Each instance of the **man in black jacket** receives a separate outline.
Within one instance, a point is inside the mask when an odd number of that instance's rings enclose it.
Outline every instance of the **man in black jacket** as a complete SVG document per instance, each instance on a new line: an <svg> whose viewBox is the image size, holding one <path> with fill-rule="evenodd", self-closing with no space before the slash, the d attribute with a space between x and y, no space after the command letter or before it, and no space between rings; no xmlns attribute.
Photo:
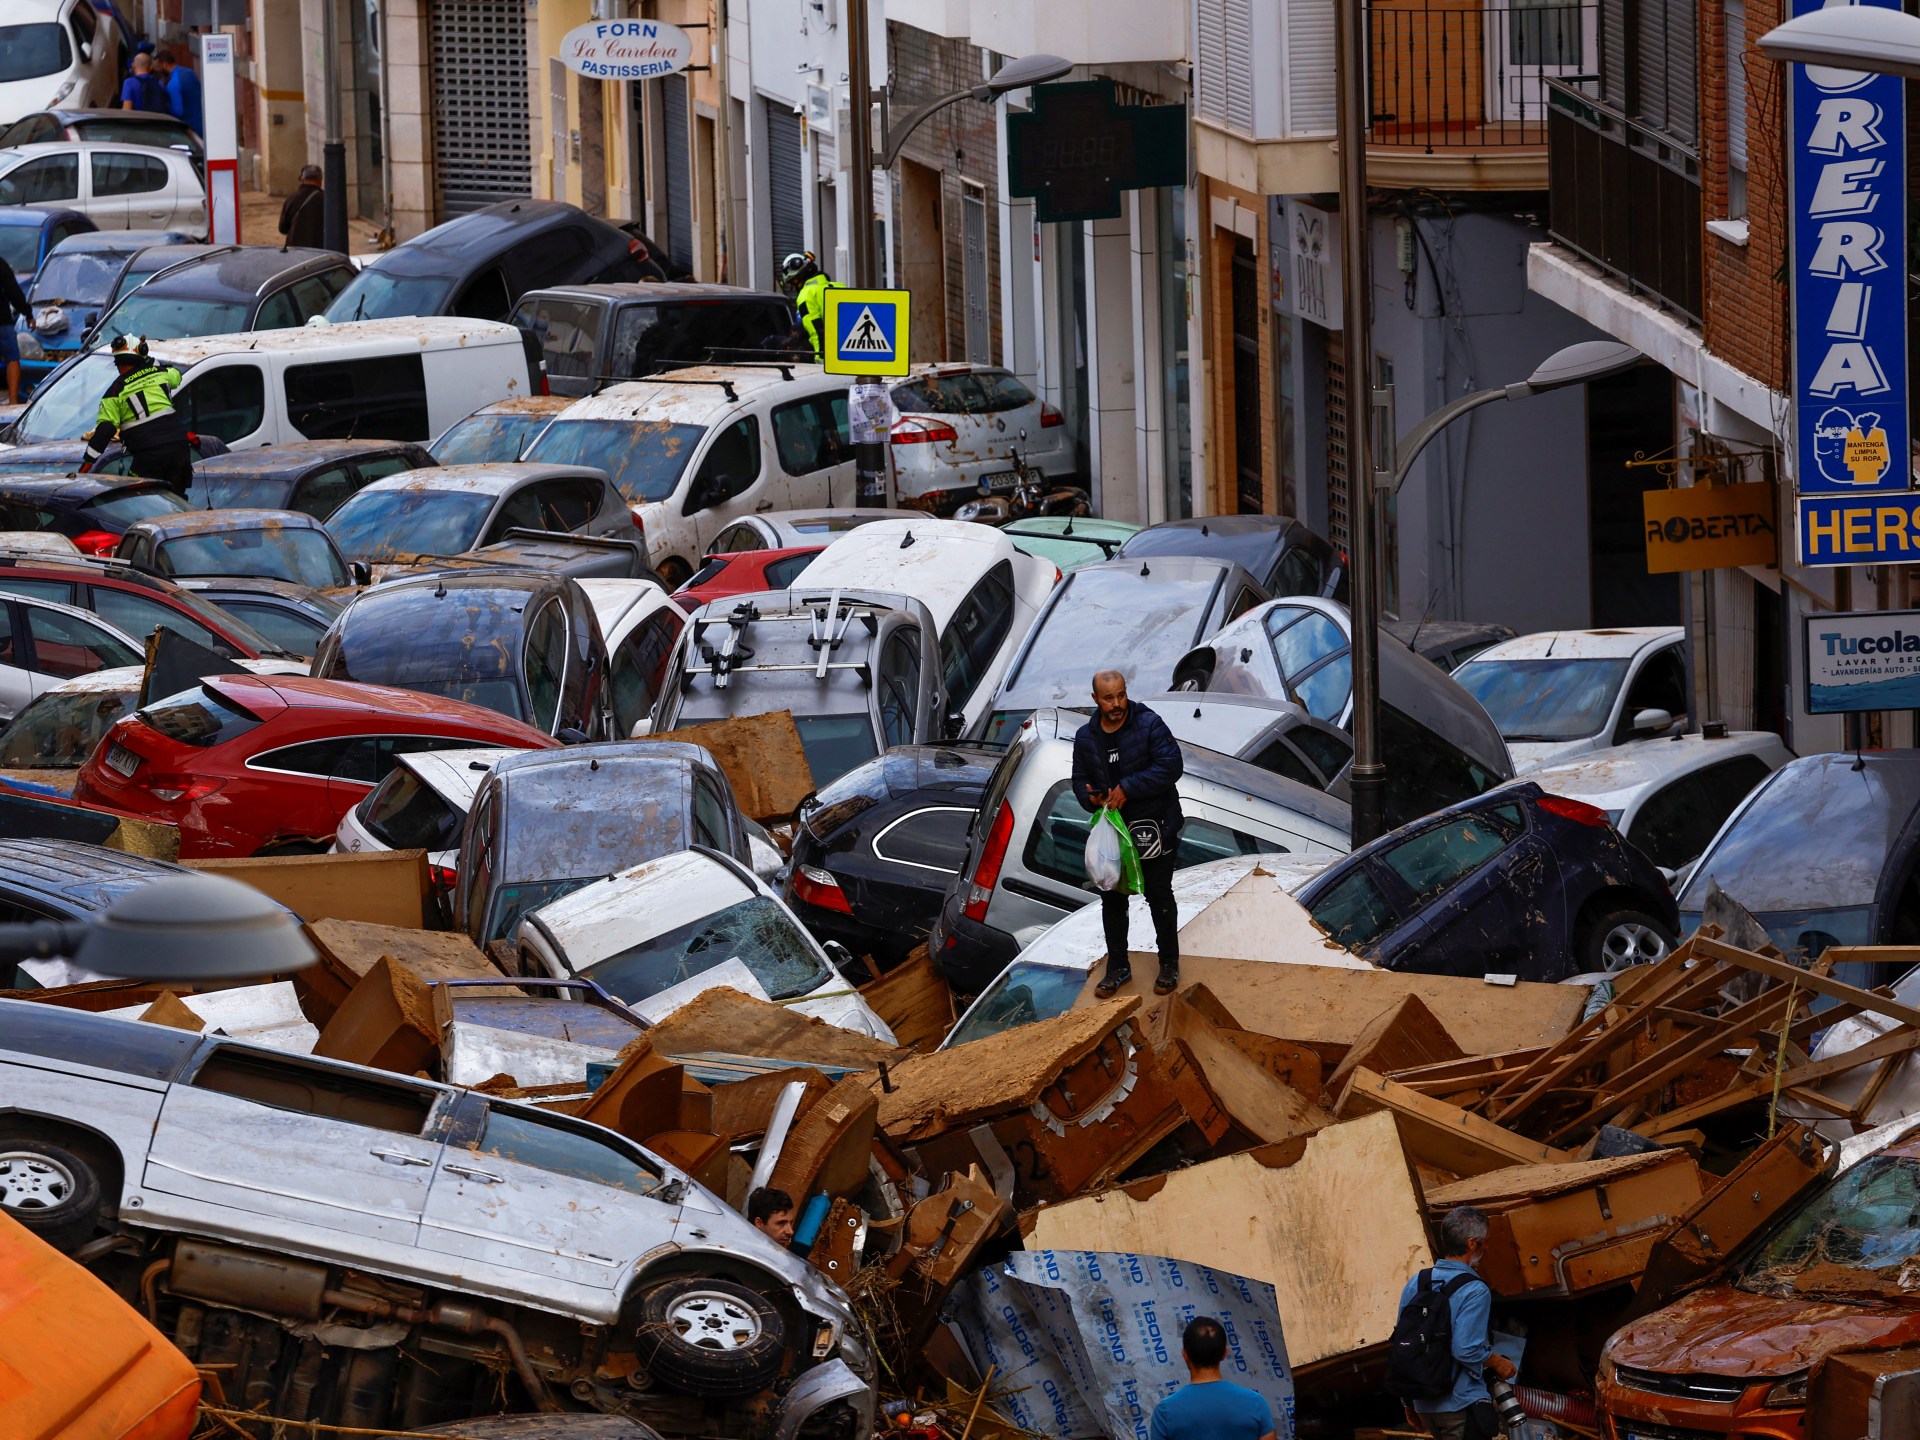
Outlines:
<svg viewBox="0 0 1920 1440"><path fill-rule="evenodd" d="M1116 808L1140 855L1144 896L1154 927L1160 965L1154 993L1170 994L1178 983L1177 909L1171 887L1177 843L1184 821L1175 784L1184 772L1183 754L1165 723L1150 708L1129 702L1124 675L1109 669L1094 676L1093 695L1098 714L1075 736L1072 781L1075 794L1085 809ZM1102 916L1108 951L1107 968L1095 994L1108 998L1130 980L1128 895L1118 888L1101 894Z"/></svg>

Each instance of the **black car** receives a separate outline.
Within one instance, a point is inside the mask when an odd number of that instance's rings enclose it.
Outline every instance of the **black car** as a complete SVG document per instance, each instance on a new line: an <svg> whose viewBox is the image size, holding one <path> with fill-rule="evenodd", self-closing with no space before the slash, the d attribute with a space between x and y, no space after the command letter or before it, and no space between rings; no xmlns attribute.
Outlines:
<svg viewBox="0 0 1920 1440"><path fill-rule="evenodd" d="M575 397L592 394L606 381L641 377L678 366L740 358L739 352L759 352L770 340L790 334L797 326L794 304L784 296L730 285L639 283L549 287L524 295L511 320L541 341L551 393Z"/></svg>
<svg viewBox="0 0 1920 1440"><path fill-rule="evenodd" d="M1679 936L1679 909L1660 869L1615 830L1606 810L1547 792L1523 779L1404 826L1335 862L1299 889L1296 898L1335 940L1386 969L1457 976L1516 975L1520 980L1554 982L1579 974L1616 970L1664 958Z"/></svg>
<svg viewBox="0 0 1920 1440"><path fill-rule="evenodd" d="M74 840L0 838L0 923L91 920L122 897L163 877L191 873L176 864ZM0 967L0 988L35 989L48 982L64 983L65 960L26 961L17 971L11 966Z"/></svg>
<svg viewBox="0 0 1920 1440"><path fill-rule="evenodd" d="M1166 521L1140 530L1123 543L1114 558L1128 560L1156 556L1185 556L1233 561L1249 572L1274 597L1305 595L1348 601L1348 567L1345 555L1294 518L1268 515L1228 515Z"/></svg>
<svg viewBox="0 0 1920 1440"><path fill-rule="evenodd" d="M192 592L242 621L284 651L294 655L311 656L345 606L321 591L293 583L264 577L233 576L182 577L179 587Z"/></svg>
<svg viewBox="0 0 1920 1440"><path fill-rule="evenodd" d="M192 156L196 169L204 171L204 144L201 136L179 119L155 112L57 107L27 114L0 131L0 148L63 140L126 144L181 150Z"/></svg>
<svg viewBox="0 0 1920 1440"><path fill-rule="evenodd" d="M605 739L611 726L607 652L591 603L577 582L562 576L491 569L435 572L388 581L363 592L334 623L316 651L311 672L318 678L388 685L477 704L529 724L563 740Z"/></svg>
<svg viewBox="0 0 1920 1440"><path fill-rule="evenodd" d="M18 335L23 377L29 388L82 348L84 335L90 331L107 307L129 257L143 249L189 240L185 231L111 230L68 236L47 257L34 277L27 298L31 314L28 327Z"/></svg>
<svg viewBox="0 0 1920 1440"><path fill-rule="evenodd" d="M354 278L355 272L347 258L332 251L255 246L219 246L200 256L184 259L163 269L114 304L93 327L92 340L123 334L142 335L151 341L299 327L323 312Z"/></svg>
<svg viewBox="0 0 1920 1440"><path fill-rule="evenodd" d="M498 203L450 220L394 248L366 266L326 312L331 322L436 315L507 321L522 294L544 286L639 279L641 241L568 203L522 198Z"/></svg>
<svg viewBox="0 0 1920 1440"><path fill-rule="evenodd" d="M1516 636L1512 627L1490 622L1398 619L1383 622L1380 629L1448 674L1481 651Z"/></svg>
<svg viewBox="0 0 1920 1440"><path fill-rule="evenodd" d="M892 968L925 940L941 908L945 893L966 855L968 829L994 767L1004 752L975 745L899 746L841 776L802 808L795 830L785 897L793 911L819 939L840 941L855 956L870 956L876 972Z"/></svg>
<svg viewBox="0 0 1920 1440"><path fill-rule="evenodd" d="M368 439L300 441L229 454L196 464L187 502L197 508L287 509L302 512L324 521L346 500L374 480L437 464L424 446L407 442Z"/></svg>
<svg viewBox="0 0 1920 1440"><path fill-rule="evenodd" d="M127 528L138 521L188 510L187 502L164 483L139 477L91 473L83 474L0 474L0 530L37 532L52 531L69 537L84 554L112 555ZM7 452L0 452L0 473L4 471Z"/></svg>

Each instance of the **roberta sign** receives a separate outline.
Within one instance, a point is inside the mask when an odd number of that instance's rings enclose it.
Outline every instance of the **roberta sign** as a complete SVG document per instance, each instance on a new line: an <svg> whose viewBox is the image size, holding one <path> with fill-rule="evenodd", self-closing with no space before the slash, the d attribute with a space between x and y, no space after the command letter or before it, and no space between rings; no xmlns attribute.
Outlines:
<svg viewBox="0 0 1920 1440"><path fill-rule="evenodd" d="M648 20L606 20L578 26L562 37L559 54L564 66L586 77L610 80L645 80L685 70L692 58L692 43L683 29L669 23Z"/></svg>
<svg viewBox="0 0 1920 1440"><path fill-rule="evenodd" d="M1904 82L1897 77L1794 64L1791 71L1793 232L1792 261L1796 459L1800 560L1810 566L1920 560L1920 542L1914 527L1907 386ZM1820 0L1794 0L1795 16L1821 8Z"/></svg>
<svg viewBox="0 0 1920 1440"><path fill-rule="evenodd" d="M1813 714L1920 708L1920 611L1816 614L1805 616L1807 691L1807 710Z"/></svg>

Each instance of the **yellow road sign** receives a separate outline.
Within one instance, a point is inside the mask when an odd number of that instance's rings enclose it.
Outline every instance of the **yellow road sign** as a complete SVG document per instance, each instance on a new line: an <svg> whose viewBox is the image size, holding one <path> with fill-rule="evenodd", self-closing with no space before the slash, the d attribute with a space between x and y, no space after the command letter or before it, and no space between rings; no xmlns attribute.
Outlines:
<svg viewBox="0 0 1920 1440"><path fill-rule="evenodd" d="M905 375L908 371L910 325L908 292L904 290L868 290L832 288L825 291L825 343L824 368L828 373L852 375Z"/></svg>

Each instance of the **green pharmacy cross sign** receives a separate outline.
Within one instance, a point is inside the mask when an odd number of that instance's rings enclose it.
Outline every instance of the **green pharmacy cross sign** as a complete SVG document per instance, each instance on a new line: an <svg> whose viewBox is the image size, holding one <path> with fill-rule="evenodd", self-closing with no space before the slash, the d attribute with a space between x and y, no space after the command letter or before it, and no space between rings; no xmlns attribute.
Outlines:
<svg viewBox="0 0 1920 1440"><path fill-rule="evenodd" d="M1183 185L1186 181L1186 109L1184 105L1121 105L1110 80L1035 86L1031 110L1007 114L1009 192L1014 196L1036 199L1037 218L1044 222L1094 220L1121 216L1121 190Z"/></svg>

